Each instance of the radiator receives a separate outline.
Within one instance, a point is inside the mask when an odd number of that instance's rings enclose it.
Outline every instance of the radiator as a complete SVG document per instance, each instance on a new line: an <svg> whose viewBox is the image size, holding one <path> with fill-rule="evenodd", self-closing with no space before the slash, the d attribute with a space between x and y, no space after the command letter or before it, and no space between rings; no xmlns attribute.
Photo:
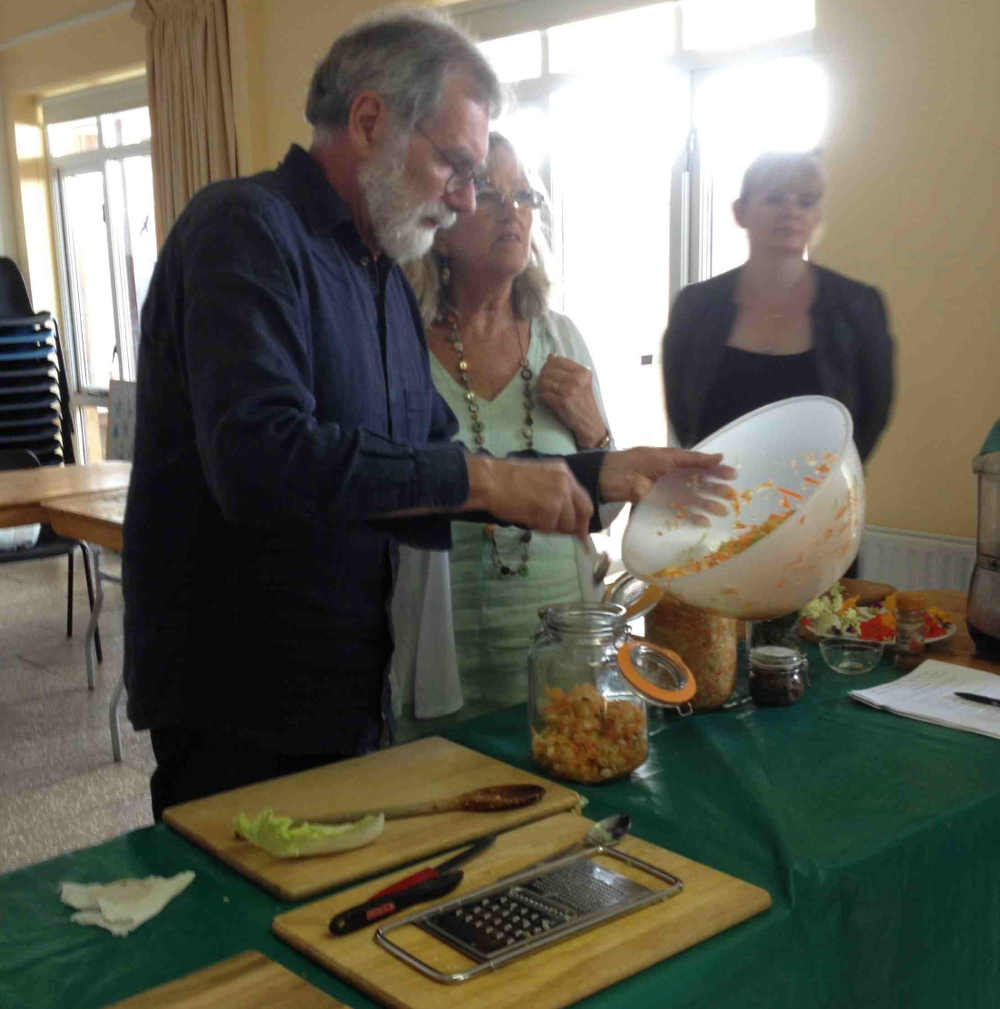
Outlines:
<svg viewBox="0 0 1000 1009"><path fill-rule="evenodd" d="M976 543L974 539L924 533L877 526L865 526L859 556L859 577L872 581L888 583L901 590L926 589L951 589L967 591L976 556Z"/></svg>

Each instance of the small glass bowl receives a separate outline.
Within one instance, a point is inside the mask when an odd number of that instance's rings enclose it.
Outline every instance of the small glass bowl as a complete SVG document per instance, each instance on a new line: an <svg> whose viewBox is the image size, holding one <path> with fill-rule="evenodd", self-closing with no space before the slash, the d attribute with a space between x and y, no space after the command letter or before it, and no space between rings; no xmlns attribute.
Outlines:
<svg viewBox="0 0 1000 1009"><path fill-rule="evenodd" d="M827 637L820 641L819 646L822 657L828 666L836 673L847 676L860 675L870 672L877 666L883 655L884 642L840 637Z"/></svg>

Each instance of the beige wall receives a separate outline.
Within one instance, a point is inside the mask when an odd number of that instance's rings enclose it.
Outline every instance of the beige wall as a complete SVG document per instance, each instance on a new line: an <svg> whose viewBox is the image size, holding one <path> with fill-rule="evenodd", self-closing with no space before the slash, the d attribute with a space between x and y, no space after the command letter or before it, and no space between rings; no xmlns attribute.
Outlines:
<svg viewBox="0 0 1000 1009"><path fill-rule="evenodd" d="M0 41L7 41L55 24L85 17L113 5L114 0L35 0L18 2L11 0L0 5Z"/></svg>
<svg viewBox="0 0 1000 1009"><path fill-rule="evenodd" d="M970 461L1000 409L1000 252L1000 212L997 146L1000 141L1000 63L995 55L1000 26L998 0L965 0L957 5L934 0L817 0L817 46L831 75L833 106L828 146L830 193L826 233L816 259L881 287L887 298L898 348L898 393L893 421L869 466L869 522L964 536L974 535L975 503ZM309 138L302 110L309 75L333 37L357 15L376 5L368 0L229 0L240 172L273 166L291 142ZM35 68L29 49L0 52L1 94L49 85L58 75L110 72L142 59L142 30L125 15L115 15L68 31L60 43L51 35L35 51L48 69ZM105 4L84 0L44 0L42 10L97 9Z"/></svg>
<svg viewBox="0 0 1000 1009"><path fill-rule="evenodd" d="M880 286L887 298L897 342L899 382L894 417L869 467L869 520L878 524L966 536L974 536L976 502L971 460L1000 412L1000 94L1000 3L994 0L942 3L937 0L817 0L818 49L831 75L833 111L829 132L830 183L826 232L817 259Z"/></svg>
<svg viewBox="0 0 1000 1009"><path fill-rule="evenodd" d="M0 93L34 93L48 95L65 89L91 86L117 79L144 66L144 34L141 25L133 19L127 10L114 13L26 40L0 52Z"/></svg>

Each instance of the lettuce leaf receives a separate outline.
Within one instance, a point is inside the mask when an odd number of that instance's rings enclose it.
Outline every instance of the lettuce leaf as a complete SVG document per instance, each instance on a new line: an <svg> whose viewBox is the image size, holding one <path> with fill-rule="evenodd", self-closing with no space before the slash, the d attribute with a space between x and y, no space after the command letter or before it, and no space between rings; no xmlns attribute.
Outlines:
<svg viewBox="0 0 1000 1009"><path fill-rule="evenodd" d="M845 600L842 586L837 582L824 594L810 601L801 609L800 614L811 621L813 632L821 636L836 633L859 635L861 621L868 618L870 611L866 608L852 607L840 612Z"/></svg>
<svg viewBox="0 0 1000 1009"><path fill-rule="evenodd" d="M234 828L237 835L263 849L276 858L302 857L349 850L372 842L383 832L385 819L381 813L368 816L358 821L332 825L304 822L296 823L289 817L276 814L268 807L252 819L242 812L234 820Z"/></svg>

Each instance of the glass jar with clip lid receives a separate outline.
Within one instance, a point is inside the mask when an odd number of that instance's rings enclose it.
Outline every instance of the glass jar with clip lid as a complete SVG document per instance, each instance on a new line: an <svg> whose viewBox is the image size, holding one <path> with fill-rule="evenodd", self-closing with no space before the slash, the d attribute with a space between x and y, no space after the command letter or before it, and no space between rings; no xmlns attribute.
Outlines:
<svg viewBox="0 0 1000 1009"><path fill-rule="evenodd" d="M596 783L621 777L641 766L648 753L647 703L688 715L697 684L683 660L672 651L630 636L624 606L604 603L567 603L540 609L541 622L528 656L529 692L528 711L533 759L543 770L561 778L583 783Z"/></svg>
<svg viewBox="0 0 1000 1009"><path fill-rule="evenodd" d="M748 681L750 696L757 705L768 706L782 706L794 704L803 696L808 680L808 661L798 649L777 645L763 645L752 648L749 653L750 667Z"/></svg>

